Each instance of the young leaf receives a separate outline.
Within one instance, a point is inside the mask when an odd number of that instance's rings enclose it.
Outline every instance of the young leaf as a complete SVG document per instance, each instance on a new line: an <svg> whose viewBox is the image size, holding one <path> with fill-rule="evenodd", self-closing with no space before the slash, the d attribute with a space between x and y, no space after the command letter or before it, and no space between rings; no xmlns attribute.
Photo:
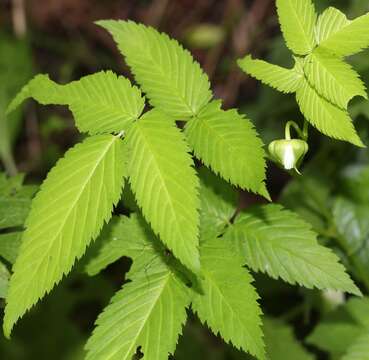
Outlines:
<svg viewBox="0 0 369 360"><path fill-rule="evenodd" d="M262 337L261 322L261 311L257 301L258 296L254 288L251 284L253 279L246 269L242 268L242 262L236 253L232 252L226 242L221 239L213 239L213 241L202 243L200 248L202 269L203 278L200 283L202 292L193 292L193 297L192 308L198 315L201 321L207 324L215 334L219 333L224 340L231 343L239 349L246 351L260 359L265 359L265 351Z"/></svg>
<svg viewBox="0 0 369 360"><path fill-rule="evenodd" d="M364 15L346 23L346 25L342 27L337 27L336 31L332 33L324 40L320 42L319 47L327 49L337 55L343 57L352 55L359 52L363 50L369 46L369 13Z"/></svg>
<svg viewBox="0 0 369 360"><path fill-rule="evenodd" d="M13 268L14 273L11 279L7 299L4 321L4 334L9 337L12 328L16 321L41 298L52 289L71 268L75 260L81 257L90 241L98 235L104 222L108 221L111 216L112 208L119 201L125 171L124 164L125 157L123 143L118 137L110 135L98 135L87 139L70 150L66 154L49 173L40 190L33 202L31 210L26 222L26 226L19 254Z"/></svg>
<svg viewBox="0 0 369 360"><path fill-rule="evenodd" d="M314 33L314 28L317 17L313 3L309 0L276 0L277 10L282 31L288 47L293 53L300 55L305 55L312 51L316 44Z"/></svg>
<svg viewBox="0 0 369 360"><path fill-rule="evenodd" d="M84 77L77 81L64 85L60 85L50 80L47 75L38 75L25 86L9 106L8 111L12 111L17 107L26 99L31 97L43 105L51 104L68 105L74 115L77 126L79 130L90 134L109 133L118 133L123 130L127 130L130 124L140 116L145 105L139 89L131 84L129 80L110 71L103 71L98 73Z"/></svg>
<svg viewBox="0 0 369 360"><path fill-rule="evenodd" d="M88 352L86 360L104 359L115 360L131 360L139 346L146 359L167 360L169 355L174 353L179 334L186 319L186 308L190 303L190 298L188 290L177 274L166 265L160 257L157 256L148 260L148 265L135 272L130 276L131 282L124 285L123 289L116 293L110 303L96 321L96 327L86 346Z"/></svg>
<svg viewBox="0 0 369 360"><path fill-rule="evenodd" d="M2 263L0 259L0 299L1 299L5 298L7 293L10 274L5 264Z"/></svg>
<svg viewBox="0 0 369 360"><path fill-rule="evenodd" d="M347 352L342 358L342 360L369 360L369 330L367 330L364 334L357 338L357 340L351 345L347 351Z"/></svg>
<svg viewBox="0 0 369 360"><path fill-rule="evenodd" d="M142 209L143 214L154 230L173 252L176 257L185 265L196 272L199 270L198 237L199 216L198 181L186 142L181 132L167 115L157 110L151 110L132 126L127 135L127 139L130 150L130 160L129 165L130 183L139 205Z"/></svg>
<svg viewBox="0 0 369 360"><path fill-rule="evenodd" d="M297 62L293 69L288 69L275 65L269 63L262 60L252 59L251 56L246 56L245 58L238 60L238 64L244 72L255 78L259 80L263 83L272 87L284 93L291 93L295 92L301 83L304 75Z"/></svg>
<svg viewBox="0 0 369 360"><path fill-rule="evenodd" d="M360 290L355 285L345 271L344 267L339 263L338 258L331 250L318 244L315 233L311 231L310 226L292 212L285 210L279 205L256 206L238 217L234 225L229 228L225 235L226 240L230 242L236 252L242 255L246 264L254 270L263 272L274 278L280 278L292 284L299 284L308 288L331 289L346 291L355 294L360 294Z"/></svg>
<svg viewBox="0 0 369 360"><path fill-rule="evenodd" d="M345 14L333 7L328 7L318 18L315 28L315 36L318 44L324 41L341 29L346 26L350 23Z"/></svg>
<svg viewBox="0 0 369 360"><path fill-rule="evenodd" d="M264 183L265 175L265 163L263 145L250 121L233 109L234 110L222 111L220 101L214 101L208 105L195 117L186 124L185 133L189 143L194 151L195 155L222 177L233 184L247 190L262 194L263 196L269 197Z"/></svg>
<svg viewBox="0 0 369 360"><path fill-rule="evenodd" d="M179 120L185 120L197 114L212 98L208 77L202 71L198 63L194 61L190 53L179 45L176 40L170 39L167 35L149 27L129 21L119 21L108 20L96 22L110 32L131 69L137 81L149 98L151 105Z"/></svg>
<svg viewBox="0 0 369 360"><path fill-rule="evenodd" d="M301 111L309 122L321 132L326 135L340 140L344 140L361 147L365 147L364 146L357 133L347 112L341 109L329 102L319 95L313 87L306 81L304 81L303 85L297 90L296 97L298 103Z"/></svg>
<svg viewBox="0 0 369 360"><path fill-rule="evenodd" d="M92 276L97 274L107 266L124 256L130 257L133 259L146 253L151 253L155 251L154 246L154 236L142 218L133 213L130 217L122 216L113 218L102 231L96 242L101 245L96 256L92 257L86 266L86 270L89 275Z"/></svg>
<svg viewBox="0 0 369 360"><path fill-rule="evenodd" d="M313 84L316 90L321 96L343 109L347 109L348 103L354 96L362 96L367 99L367 97L365 86L356 72L351 66L340 59L334 56L323 49L318 48L309 55L305 63L305 73L310 84Z"/></svg>
<svg viewBox="0 0 369 360"><path fill-rule="evenodd" d="M237 208L237 192L233 189L231 185L218 177L209 170L204 167L199 169L200 181L201 179L200 194L201 205L200 214L200 240L203 241L212 240L220 235L229 223Z"/></svg>

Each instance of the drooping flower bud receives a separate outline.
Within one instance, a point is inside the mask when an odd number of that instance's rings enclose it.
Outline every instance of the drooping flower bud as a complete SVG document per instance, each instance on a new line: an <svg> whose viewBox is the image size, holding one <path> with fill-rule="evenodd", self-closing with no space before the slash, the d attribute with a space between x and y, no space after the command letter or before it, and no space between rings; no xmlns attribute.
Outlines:
<svg viewBox="0 0 369 360"><path fill-rule="evenodd" d="M308 150L308 145L306 141L299 139L284 139L280 140L276 140L270 143L268 149L274 160L282 164L285 169L288 170L294 169L298 172L297 166L299 165Z"/></svg>

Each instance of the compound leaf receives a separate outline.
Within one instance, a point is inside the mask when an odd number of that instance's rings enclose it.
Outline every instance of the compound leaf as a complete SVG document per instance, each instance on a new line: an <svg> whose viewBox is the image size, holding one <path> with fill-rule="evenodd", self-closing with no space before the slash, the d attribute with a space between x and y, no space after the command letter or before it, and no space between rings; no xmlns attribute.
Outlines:
<svg viewBox="0 0 369 360"><path fill-rule="evenodd" d="M198 181L188 147L180 130L176 127L175 122L159 110L151 110L132 126L127 136L130 152L129 170L131 187L146 219L151 225L154 231L168 246L183 264L187 266L195 272L199 270L198 237L199 216Z"/></svg>
<svg viewBox="0 0 369 360"><path fill-rule="evenodd" d="M318 48L309 55L305 63L305 72L308 80L314 87L321 96L343 109L346 109L350 100L356 96L362 96L367 99L367 97L365 86L356 72L351 66L339 58L329 53L323 49Z"/></svg>
<svg viewBox="0 0 369 360"><path fill-rule="evenodd" d="M305 55L312 51L316 44L314 30L317 17L313 3L309 0L276 0L277 10L281 27L286 43L290 50L299 55Z"/></svg>
<svg viewBox="0 0 369 360"><path fill-rule="evenodd" d="M108 360L131 360L139 347L145 359L162 360L168 359L169 354L173 354L175 349L179 334L186 319L186 308L190 303L189 291L180 277L157 256L149 260L150 265L134 272L129 276L132 282L124 285L122 289L115 294L110 303L98 318L96 322L96 327L86 346L88 352L86 360L104 359Z"/></svg>
<svg viewBox="0 0 369 360"><path fill-rule="evenodd" d="M355 285L345 271L344 267L339 263L338 258L331 250L318 244L315 233L311 231L310 226L298 217L295 213L285 210L280 205L267 205L252 208L246 213L237 218L235 224L228 228L225 236L237 253L242 254L246 264L255 271L261 271L274 278L280 278L292 284L299 284L308 288L331 289L346 291L355 294L360 294L360 290Z"/></svg>
<svg viewBox="0 0 369 360"><path fill-rule="evenodd" d="M344 140L361 147L364 146L357 133L347 112L334 105L326 100L316 92L316 90L306 81L304 81L297 91L296 98L301 111L309 122L321 132L326 135L340 140Z"/></svg>
<svg viewBox="0 0 369 360"><path fill-rule="evenodd" d="M139 89L131 84L129 80L110 71L104 71L84 77L77 81L64 85L60 85L54 82L46 75L38 75L25 86L9 106L8 111L12 111L26 99L31 97L43 105L51 104L68 105L74 115L77 126L79 130L90 134L107 133L118 133L123 130L127 130L130 124L140 116L145 105Z"/></svg>
<svg viewBox="0 0 369 360"><path fill-rule="evenodd" d="M258 296L254 288L251 284L253 280L251 276L246 269L242 268L242 260L232 251L224 240L218 238L208 242L202 243L200 248L202 269L201 292L193 292L193 297L192 308L198 315L202 322L207 324L215 334L219 333L226 342L230 342L236 347L250 353L260 359L265 359L265 351L262 337L261 322L261 311L258 302Z"/></svg>
<svg viewBox="0 0 369 360"><path fill-rule="evenodd" d="M229 224L232 217L235 213L237 208L237 192L233 189L231 185L218 177L209 170L203 167L198 170L200 177L200 198L201 202L200 217L200 240L203 241L212 240L220 235L224 231L225 227Z"/></svg>
<svg viewBox="0 0 369 360"><path fill-rule="evenodd" d="M152 105L179 120L185 120L198 113L202 107L206 105L212 97L208 78L203 72L198 63L194 61L190 53L181 46L176 40L170 39L167 35L149 27L129 21L121 21L105 20L97 23L110 32L131 69L137 81L147 95Z"/></svg>
<svg viewBox="0 0 369 360"><path fill-rule="evenodd" d="M327 39L341 29L346 26L350 23L345 14L333 7L328 7L318 18L315 28L315 33L317 44L319 44Z"/></svg>
<svg viewBox="0 0 369 360"><path fill-rule="evenodd" d="M334 32L331 33L329 37L320 42L319 47L324 48L337 55L343 57L352 55L363 50L369 46L369 13L366 14L351 21L346 22L346 26L341 26L344 24L343 19L339 20Z"/></svg>
<svg viewBox="0 0 369 360"><path fill-rule="evenodd" d="M215 172L231 183L244 189L259 193L266 197L269 196L265 187L265 164L263 144L250 121L233 109L234 110L222 111L220 101L214 101L208 105L195 117L186 124L185 133L190 145L194 151L196 157L200 159Z"/></svg>
<svg viewBox="0 0 369 360"><path fill-rule="evenodd" d="M124 165L124 150L123 143L118 137L110 135L97 135L87 139L70 150L66 154L49 173L40 190L33 201L31 211L26 222L26 227L18 257L13 268L14 273L11 279L6 303L4 322L4 333L9 336L14 323L41 298L53 288L71 268L75 260L81 257L90 241L97 237L104 222L109 220L114 205L118 202L121 192L125 170Z"/></svg>
<svg viewBox="0 0 369 360"><path fill-rule="evenodd" d="M133 214L129 217L126 216L114 217L111 220L102 231L99 237L95 242L100 245L96 255L90 259L86 266L86 272L91 276L98 274L102 270L109 265L124 256L127 256L133 259L146 253L151 254L154 250L153 246L154 240L154 236L149 228L141 217Z"/></svg>
<svg viewBox="0 0 369 360"><path fill-rule="evenodd" d="M262 60L252 59L251 56L246 56L245 58L238 60L238 64L244 72L255 78L259 80L263 83L272 87L284 93L292 93L296 91L300 84L302 80L304 75L300 68L296 65L293 69L288 69L266 62Z"/></svg>

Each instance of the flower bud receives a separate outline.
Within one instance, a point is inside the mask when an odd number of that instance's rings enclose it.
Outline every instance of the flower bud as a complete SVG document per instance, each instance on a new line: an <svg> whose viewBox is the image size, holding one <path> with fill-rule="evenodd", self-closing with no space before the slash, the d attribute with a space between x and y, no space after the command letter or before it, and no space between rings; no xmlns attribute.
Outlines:
<svg viewBox="0 0 369 360"><path fill-rule="evenodd" d="M283 165L284 169L288 170L295 169L298 173L297 167L300 163L308 150L308 145L306 141L299 139L284 139L282 140L276 140L270 143L268 149L273 158L279 163Z"/></svg>

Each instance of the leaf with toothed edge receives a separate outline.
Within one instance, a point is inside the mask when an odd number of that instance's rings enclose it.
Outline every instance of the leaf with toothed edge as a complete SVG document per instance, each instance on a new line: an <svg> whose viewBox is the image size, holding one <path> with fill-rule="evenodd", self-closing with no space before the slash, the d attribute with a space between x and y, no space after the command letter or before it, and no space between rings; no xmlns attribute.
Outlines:
<svg viewBox="0 0 369 360"><path fill-rule="evenodd" d="M186 124L185 133L189 144L194 151L195 156L201 160L216 173L229 182L244 189L260 194L267 198L270 198L264 183L265 177L265 153L263 149L263 144L258 135L251 122L234 109L226 111L222 110L220 101L214 101L209 104L195 117Z"/></svg>
<svg viewBox="0 0 369 360"><path fill-rule="evenodd" d="M284 68L261 60L251 58L251 56L246 56L245 58L238 60L238 64L244 72L266 84L284 93L292 93L296 91L303 79L304 74L298 62L296 62L296 65L291 69Z"/></svg>
<svg viewBox="0 0 369 360"><path fill-rule="evenodd" d="M6 302L4 322L4 333L8 338L15 322L40 299L54 287L71 269L75 260L82 256L91 240L97 237L104 223L110 219L113 207L119 200L122 189L125 173L124 160L125 156L123 142L119 137L108 135L97 135L87 139L70 150L64 156L49 173L40 190L33 201L31 211L26 221L26 229L24 233L20 250L14 266Z"/></svg>
<svg viewBox="0 0 369 360"><path fill-rule="evenodd" d="M197 62L195 62L191 54L186 50L174 39L170 39L167 35L147 26L130 21L123 21L106 20L96 22L111 33L131 70L136 80L140 85L154 107L178 120L186 120L195 115L209 102L212 97L209 80Z"/></svg>
<svg viewBox="0 0 369 360"><path fill-rule="evenodd" d="M128 277L131 281L115 294L110 303L99 316L96 322L96 327L86 345L87 355L86 360L96 360L101 359L108 360L131 360L139 347L145 359L166 360L170 354L174 353L178 339L187 316L186 309L190 304L191 300L188 289L180 276L156 254L145 258L141 264L135 267L135 271L130 271ZM134 262L139 261L140 255Z"/></svg>
<svg viewBox="0 0 369 360"><path fill-rule="evenodd" d="M255 271L260 271L274 278L281 278L288 283L301 285L310 288L342 290L357 295L362 294L346 272L344 266L339 263L339 259L330 249L320 245L316 239L316 235L311 229L310 225L306 223L294 213L284 209L278 205L268 205L264 206L256 206L241 214L227 231L224 236L226 241L235 249L234 251L243 256L245 264Z"/></svg>
<svg viewBox="0 0 369 360"><path fill-rule="evenodd" d="M242 260L229 246L223 239L218 238L208 242L202 243L200 249L203 274L200 284L201 289L197 292L193 289L193 296L192 309L196 312L203 323L207 323L210 328L215 334L219 333L225 341L231 343L237 348L246 351L260 359L265 359L265 352L261 324L261 316L262 312L257 301L259 297L252 284L253 279L246 269L242 267Z"/></svg>
<svg viewBox="0 0 369 360"><path fill-rule="evenodd" d="M54 82L46 75L38 75L27 84L23 88L9 106L8 112L12 111L22 103L26 99L31 97L43 105L53 104L58 105L68 105L74 116L77 128L82 132L86 132L92 135L103 133L118 133L123 130L127 130L134 120L138 119L142 112L145 104L140 91L136 86L132 86L129 80L110 71L102 71L91 75L89 75L65 85L60 85Z"/></svg>
<svg viewBox="0 0 369 360"><path fill-rule="evenodd" d="M154 109L144 114L140 120L135 123L127 134L127 140L130 153L128 170L131 187L133 192L145 218L151 225L154 231L182 263L193 271L198 272L200 268L198 249L199 204L198 191L199 184L187 144L182 133L176 126L175 122L161 111Z"/></svg>

